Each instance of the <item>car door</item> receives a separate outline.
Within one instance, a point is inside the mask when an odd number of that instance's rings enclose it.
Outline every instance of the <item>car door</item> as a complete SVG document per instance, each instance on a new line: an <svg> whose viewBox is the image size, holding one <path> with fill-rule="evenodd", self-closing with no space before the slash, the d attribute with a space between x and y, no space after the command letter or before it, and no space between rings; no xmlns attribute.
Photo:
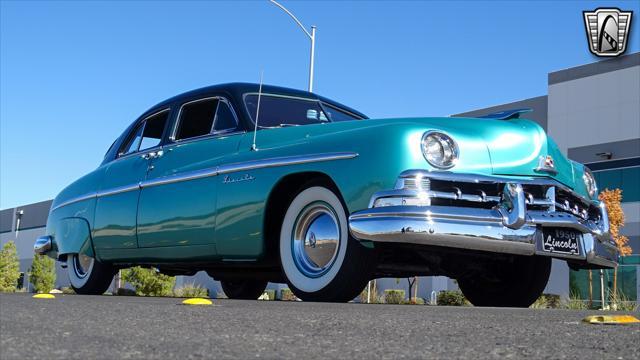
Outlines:
<svg viewBox="0 0 640 360"><path fill-rule="evenodd" d="M146 179L142 184L138 212L138 243L140 247L157 247L207 245L207 253L215 252L215 240L217 167L225 157L236 152L241 138L236 115L231 105L226 99L215 96L197 99L184 103L181 107L175 123L170 141L154 159Z"/></svg>
<svg viewBox="0 0 640 360"><path fill-rule="evenodd" d="M160 145L162 137L168 121L170 110L164 109L144 119L134 127L118 153L118 157L109 164L105 172L105 176L97 195L94 225L93 240L95 249L122 249L138 247L136 231L137 221L136 217L140 190L139 185L146 177L150 164L150 157L161 149Z"/></svg>

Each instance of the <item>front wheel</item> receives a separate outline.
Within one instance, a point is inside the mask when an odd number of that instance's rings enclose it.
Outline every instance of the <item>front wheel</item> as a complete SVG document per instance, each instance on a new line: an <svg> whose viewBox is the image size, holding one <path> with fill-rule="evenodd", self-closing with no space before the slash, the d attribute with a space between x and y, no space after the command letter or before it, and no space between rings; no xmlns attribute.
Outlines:
<svg viewBox="0 0 640 360"><path fill-rule="evenodd" d="M110 265L99 262L95 258L82 254L69 254L67 261L67 271L69 280L72 288L77 294L94 295L101 295L108 289L116 270Z"/></svg>
<svg viewBox="0 0 640 360"><path fill-rule="evenodd" d="M458 279L460 289L467 299L475 306L510 307L530 307L543 292L549 279L551 268L551 258L535 256L528 257L518 256L505 261L494 263L491 269L485 273Z"/></svg>
<svg viewBox="0 0 640 360"><path fill-rule="evenodd" d="M292 292L299 298L305 301L347 302L357 296L363 289L369 279L372 261L370 252L349 235L347 213L341 201L334 192L324 186L311 186L303 189L292 200L285 214L281 228L279 252L283 271Z"/></svg>
<svg viewBox="0 0 640 360"><path fill-rule="evenodd" d="M229 281L221 280L221 286L225 294L229 299L233 299L256 300L261 295L262 295L267 285L267 281L259 280L237 280Z"/></svg>

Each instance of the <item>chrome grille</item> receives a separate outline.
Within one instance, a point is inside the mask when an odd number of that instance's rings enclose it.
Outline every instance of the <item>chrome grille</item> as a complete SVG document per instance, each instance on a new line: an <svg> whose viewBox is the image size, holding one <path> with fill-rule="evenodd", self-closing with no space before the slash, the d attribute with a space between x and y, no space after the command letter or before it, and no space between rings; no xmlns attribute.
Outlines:
<svg viewBox="0 0 640 360"><path fill-rule="evenodd" d="M424 201L424 205L445 205L452 206L493 208L501 202L504 183L496 182L491 183L478 181L458 181L439 178L437 179L421 176L401 177L396 185L396 189L419 192ZM578 196L574 193L559 185L555 185L550 182L539 184L528 183L524 182L523 187L527 209L552 212L558 211L568 213L585 220L599 221L599 210L596 205Z"/></svg>

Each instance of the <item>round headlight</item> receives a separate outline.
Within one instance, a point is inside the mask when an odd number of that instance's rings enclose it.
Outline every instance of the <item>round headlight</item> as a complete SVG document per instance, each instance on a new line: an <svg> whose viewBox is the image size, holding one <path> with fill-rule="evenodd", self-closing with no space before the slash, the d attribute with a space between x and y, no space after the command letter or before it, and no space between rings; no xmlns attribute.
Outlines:
<svg viewBox="0 0 640 360"><path fill-rule="evenodd" d="M433 131L428 131L422 137L421 146L423 155L430 165L442 169L447 169L453 167L457 162L459 154L458 147L455 141L449 136L441 132Z"/></svg>
<svg viewBox="0 0 640 360"><path fill-rule="evenodd" d="M593 175L590 170L586 167L584 167L583 180L585 184L585 186L590 197L594 198L594 195L595 197L597 191L597 187L595 179Z"/></svg>

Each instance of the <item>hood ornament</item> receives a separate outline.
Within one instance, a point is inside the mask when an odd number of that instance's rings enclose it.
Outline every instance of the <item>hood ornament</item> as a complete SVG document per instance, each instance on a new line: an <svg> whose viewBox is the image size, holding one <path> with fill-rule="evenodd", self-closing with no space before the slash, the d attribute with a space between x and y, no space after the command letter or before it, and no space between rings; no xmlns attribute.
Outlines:
<svg viewBox="0 0 640 360"><path fill-rule="evenodd" d="M545 156L540 156L539 158L538 165L534 170L534 171L539 172L545 172L556 175L559 172L556 170L553 157L549 155Z"/></svg>

